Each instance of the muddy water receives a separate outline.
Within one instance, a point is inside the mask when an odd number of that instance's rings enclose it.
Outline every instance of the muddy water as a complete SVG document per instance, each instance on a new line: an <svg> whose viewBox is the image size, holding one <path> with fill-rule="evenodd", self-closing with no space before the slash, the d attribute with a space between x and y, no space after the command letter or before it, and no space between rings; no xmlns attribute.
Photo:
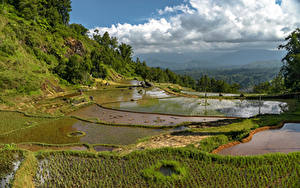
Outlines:
<svg viewBox="0 0 300 188"><path fill-rule="evenodd" d="M165 176L172 176L174 173L175 175L178 174L175 170L173 166L163 166L161 167L160 167L159 171Z"/></svg>
<svg viewBox="0 0 300 188"><path fill-rule="evenodd" d="M118 88L112 89L102 90L87 92L86 94L90 96L93 96L95 102L99 104L107 103L109 102L124 101L137 100L144 99L159 98L172 97L165 92L166 91L161 90L158 88L150 88L146 89L139 87L132 87L130 88Z"/></svg>
<svg viewBox="0 0 300 188"><path fill-rule="evenodd" d="M40 126L29 129L23 130L16 133L5 136L0 136L0 143L16 143L33 142L37 142L49 144L62 144L79 143L102 144L111 144L122 145L133 144L139 139L150 136L158 135L164 133L164 130L159 130L142 128L126 127L108 126L89 123L84 122L72 119L62 119L39 125ZM86 135L80 138L76 137L67 137L68 134L75 131L82 131L86 133Z"/></svg>
<svg viewBox="0 0 300 188"><path fill-rule="evenodd" d="M98 152L105 151L112 151L117 148L105 146L98 145L100 146L94 146L94 150Z"/></svg>
<svg viewBox="0 0 300 188"><path fill-rule="evenodd" d="M176 125L185 122L206 122L220 120L225 118L220 118L198 117L187 117L171 115L163 115L142 113L128 112L124 112L116 110L107 109L100 107L96 105L92 105L81 109L77 111L70 114L76 116L87 119L94 119L96 118L102 121L119 124L123 124L146 125L158 125L167 126ZM167 111L163 111L166 113Z"/></svg>
<svg viewBox="0 0 300 188"><path fill-rule="evenodd" d="M156 99L125 102L111 103L103 105L110 108L126 110L140 112L146 112L163 113L183 115L200 116L217 116L238 117L242 117L246 118L254 116L258 114L279 114L283 112L283 109L287 109L287 103L276 101L262 101L260 102L256 100L239 100L205 99L199 99L183 97L178 97L174 98Z"/></svg>
<svg viewBox="0 0 300 188"><path fill-rule="evenodd" d="M226 155L252 155L270 153L278 152L285 153L300 151L300 123L286 123L281 129L273 130L268 130L256 133L250 142L239 144L229 148L220 151L219 154Z"/></svg>

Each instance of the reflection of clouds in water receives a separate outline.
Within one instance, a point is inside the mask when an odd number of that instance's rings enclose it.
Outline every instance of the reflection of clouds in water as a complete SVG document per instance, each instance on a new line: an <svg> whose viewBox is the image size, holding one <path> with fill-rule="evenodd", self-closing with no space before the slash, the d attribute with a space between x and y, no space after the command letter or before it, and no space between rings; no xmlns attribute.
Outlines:
<svg viewBox="0 0 300 188"><path fill-rule="evenodd" d="M151 90L146 92L146 95L153 97L159 98L166 97L170 97L170 95L166 94L164 91L157 88L155 88Z"/></svg>
<svg viewBox="0 0 300 188"><path fill-rule="evenodd" d="M186 91L182 91L182 93L191 95L204 96L205 96L205 93L204 92L200 92ZM232 96L240 96L237 94L231 94L225 93L221 93L223 97L224 96L229 96L227 97ZM218 96L221 94L219 93L206 93L207 96Z"/></svg>
<svg viewBox="0 0 300 188"><path fill-rule="evenodd" d="M132 99L137 100L144 98L142 97L158 98L170 97L170 95L166 94L164 91L157 88L148 89L134 88L132 96ZM140 91L142 92L139 92Z"/></svg>
<svg viewBox="0 0 300 188"><path fill-rule="evenodd" d="M280 131L295 132L300 132L300 123L286 123L280 130Z"/></svg>
<svg viewBox="0 0 300 188"><path fill-rule="evenodd" d="M262 102L261 106L259 101L244 101L239 103L236 104L238 105L232 106L225 106L216 110L220 111L220 112L230 116L245 117L249 117L254 116L260 113L263 114L279 114L283 112L281 106L288 106L286 105L288 104L274 101L262 101L261 104Z"/></svg>
<svg viewBox="0 0 300 188"><path fill-rule="evenodd" d="M282 107L286 108L287 104L285 103L274 101L263 101L259 102L258 100L249 101L251 100L228 100L210 99L204 100L206 99L199 99L179 97L179 98L160 99L158 104L153 104L153 106L149 106L146 108L153 110L153 112L163 112L167 113L178 112L182 112L183 114L196 115L204 115L202 114L211 115L222 114L226 116L243 117L250 117L259 114L259 109L262 114L279 114L283 112ZM130 103L122 106L125 107L133 107ZM136 104L135 104L135 107L143 107Z"/></svg>

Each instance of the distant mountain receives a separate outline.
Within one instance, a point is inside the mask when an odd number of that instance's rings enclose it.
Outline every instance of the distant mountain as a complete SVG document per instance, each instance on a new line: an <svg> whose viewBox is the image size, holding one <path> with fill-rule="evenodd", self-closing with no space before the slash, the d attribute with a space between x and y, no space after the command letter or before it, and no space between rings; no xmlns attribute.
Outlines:
<svg viewBox="0 0 300 188"><path fill-rule="evenodd" d="M282 62L278 60L275 60L271 61L264 61L254 62L244 65L240 66L240 68L249 69L258 69L279 68L282 66Z"/></svg>
<svg viewBox="0 0 300 188"><path fill-rule="evenodd" d="M282 65L282 63L278 60L274 61L267 61L255 62L244 65L237 65L229 67L207 68L208 67L200 68L191 68L183 70L178 70L174 72L184 75L189 75L195 79L199 79L202 75L207 75L218 80L224 80L230 84L237 83L241 85L243 90L250 90L253 86L262 82L269 81L273 79L279 72Z"/></svg>
<svg viewBox="0 0 300 188"><path fill-rule="evenodd" d="M275 51L269 50L239 50L241 51L227 52L219 52L197 53L191 53L179 54L165 53L147 54L143 54L138 57L146 61L149 66L156 67L168 68L174 70L179 70L199 68L232 68L238 66L243 66L243 65L247 66L253 62L279 62L285 54L285 51L273 50ZM271 65L267 63L266 66ZM256 66L255 64L251 66Z"/></svg>

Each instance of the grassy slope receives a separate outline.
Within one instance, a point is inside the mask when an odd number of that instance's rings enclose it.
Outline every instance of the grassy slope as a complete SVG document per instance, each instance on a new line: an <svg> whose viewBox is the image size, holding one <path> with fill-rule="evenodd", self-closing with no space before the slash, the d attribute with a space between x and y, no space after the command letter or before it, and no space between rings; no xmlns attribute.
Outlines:
<svg viewBox="0 0 300 188"><path fill-rule="evenodd" d="M89 58L91 51L95 49L101 49L99 44L85 36L76 33L68 27L60 26L54 29L44 28L31 21L29 21L17 16L13 8L6 6L4 10L0 10L0 101L0 109L19 110L31 113L37 113L57 115L61 115L61 110L55 109L51 109L52 107L62 109L63 113L71 108L71 106L59 100L46 101L47 105L43 102L45 99L73 92L80 86L69 85L52 72L52 69L57 66L60 61L67 61L69 57L76 53L80 53L87 58ZM107 79L116 81L125 78L110 67L105 65L108 71L108 75ZM83 44L78 46L70 45L67 41L76 41L75 43ZM74 50L74 48L79 48L79 52ZM106 81L100 80L100 82L106 83ZM95 86L99 84L95 83Z"/></svg>

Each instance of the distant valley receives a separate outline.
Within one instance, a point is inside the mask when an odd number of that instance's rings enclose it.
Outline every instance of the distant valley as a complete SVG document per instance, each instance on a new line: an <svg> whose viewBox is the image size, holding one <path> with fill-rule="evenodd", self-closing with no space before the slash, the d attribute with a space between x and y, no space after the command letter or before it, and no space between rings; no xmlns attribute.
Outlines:
<svg viewBox="0 0 300 188"><path fill-rule="evenodd" d="M270 50L244 50L240 51L223 53L225 52L214 53L182 54L157 54L155 57L152 53L151 56L147 55L140 56L147 61L148 65L155 67L159 66L163 68L168 68L175 71L177 73L190 76L197 80L204 75L220 80L224 80L229 83L237 83L241 85L242 89L247 91L257 84L263 82L272 80L278 73L282 65L281 60L285 53L277 50L272 51Z"/></svg>

